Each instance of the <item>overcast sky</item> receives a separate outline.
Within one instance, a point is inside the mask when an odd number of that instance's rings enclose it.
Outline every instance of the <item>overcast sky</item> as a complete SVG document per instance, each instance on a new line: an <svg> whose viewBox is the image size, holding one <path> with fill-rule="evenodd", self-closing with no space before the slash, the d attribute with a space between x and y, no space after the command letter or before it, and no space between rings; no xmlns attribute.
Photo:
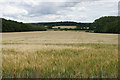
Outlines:
<svg viewBox="0 0 120 80"><path fill-rule="evenodd" d="M85 22L92 22L96 19L97 19L102 16L117 16L118 14L118 4L119 0L0 0L0 17L8 19L16 20L18 21L27 23L32 22L45 22L50 21L48 22L55 21L68 21Z"/></svg>

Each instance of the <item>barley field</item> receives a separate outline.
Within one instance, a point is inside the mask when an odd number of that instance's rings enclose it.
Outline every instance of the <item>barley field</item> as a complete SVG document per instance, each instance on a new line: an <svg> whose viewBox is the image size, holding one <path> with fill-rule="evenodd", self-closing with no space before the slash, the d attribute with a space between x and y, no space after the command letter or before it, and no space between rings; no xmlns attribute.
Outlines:
<svg viewBox="0 0 120 80"><path fill-rule="evenodd" d="M24 32L4 33L0 33L2 36L2 70L3 78L116 78L118 74L118 41L118 35L116 34L111 34L95 33L91 33L76 31L42 31L38 32Z"/></svg>

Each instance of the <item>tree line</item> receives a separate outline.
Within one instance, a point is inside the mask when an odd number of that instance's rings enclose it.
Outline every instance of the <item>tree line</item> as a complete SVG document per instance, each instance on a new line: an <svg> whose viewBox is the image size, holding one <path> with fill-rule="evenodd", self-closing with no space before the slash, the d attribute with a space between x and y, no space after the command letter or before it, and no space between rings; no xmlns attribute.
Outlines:
<svg viewBox="0 0 120 80"><path fill-rule="evenodd" d="M26 24L24 23L11 20L7 20L2 18L2 32L17 32L30 31L44 31L47 29L43 26L35 25L30 24Z"/></svg>
<svg viewBox="0 0 120 80"><path fill-rule="evenodd" d="M47 26L48 29L52 29L52 27L54 27L54 26L76 26L77 28L76 29L73 29L73 30L81 30L81 28L83 28L83 27L90 27L90 29L92 29L92 23L80 23L80 22L64 21L64 22L61 21L61 22L44 22L44 23L29 23L34 25ZM68 29L68 30L70 30ZM72 30L72 29L71 30Z"/></svg>
<svg viewBox="0 0 120 80"><path fill-rule="evenodd" d="M96 19L93 23L93 27L95 27L94 30L95 33L120 33L120 28L119 24L120 20L119 16L104 16L106 17L102 17L98 19Z"/></svg>
<svg viewBox="0 0 120 80"><path fill-rule="evenodd" d="M65 30L92 30L96 33L120 33L120 29L119 24L120 19L119 16L104 16L106 17L102 17L98 19L97 19L92 23L85 23L75 22L69 21L61 22L63 21L59 22L50 22L34 23L26 23L25 25L25 23L9 20L7 20L2 18L2 27L3 25L2 29L2 32L15 32L30 31L46 31L48 29L52 29L52 27L57 26L76 26L76 29L69 29L65 28Z"/></svg>

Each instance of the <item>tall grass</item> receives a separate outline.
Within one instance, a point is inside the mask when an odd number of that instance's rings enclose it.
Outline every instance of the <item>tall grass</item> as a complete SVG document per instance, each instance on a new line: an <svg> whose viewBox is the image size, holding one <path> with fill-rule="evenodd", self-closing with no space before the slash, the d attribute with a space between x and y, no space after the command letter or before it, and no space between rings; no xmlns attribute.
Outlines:
<svg viewBox="0 0 120 80"><path fill-rule="evenodd" d="M7 46L3 47L3 62L4 60L3 67L3 77L15 77L19 78L24 77L22 78L29 77L33 77L45 78L43 77L52 78L61 78L61 77L65 78L69 77L74 78L78 77L78 78L82 77L84 78L93 77L97 77L97 78L101 77L106 78L106 77L110 77L112 78L117 77L117 72L118 66L117 61L118 63L117 49L117 45L112 45L94 44L88 44L89 46L83 44L79 47L74 46L74 43L72 46L64 45L65 46L47 45L29 45L11 46ZM22 48L27 48L25 49Z"/></svg>
<svg viewBox="0 0 120 80"><path fill-rule="evenodd" d="M82 39L84 39L82 40L88 39L87 36L83 38L83 36L79 38L81 32L76 32L79 34L79 36L74 37L74 36L70 37L69 33L73 35L77 34L74 32L63 32L66 36L61 37L60 39L63 40L63 43L58 40L55 39L55 35L59 35L59 31L58 34L56 34L52 35L52 39L48 38L48 34L40 39L40 37L38 37L38 32L37 34L33 32L34 35L36 34L37 36L29 36L30 33L25 33L24 37L19 38L20 33L16 34L13 33L14 35L13 39L8 37L8 41L6 36L8 36L11 34L6 34L3 37L2 57L3 61L2 67L3 73L3 77L10 78L58 78L106 78L116 78L118 74L118 48L116 41L112 38L116 37L116 35L112 35L100 34L93 34L83 33L81 34L87 35L87 34L91 36L101 36L101 40L103 37L103 43L98 43L100 42L94 43L90 42L82 43L80 39ZM23 42L12 42L14 41L19 39L17 38L24 40ZM70 42L64 41L68 34ZM111 43L106 43L106 39L110 40L107 42L110 42L115 41L115 42ZM47 42L42 40L43 38L45 39L43 40L52 40L54 41L49 41ZM78 43L74 42L78 37ZM30 37L34 37L34 42L32 38L30 40ZM52 34L55 32L49 32L48 33ZM99 38L95 40L99 41ZM36 39L38 39L43 41L40 41ZM40 36L42 35L39 32ZM46 34L46 31L45 33L42 34ZM94 40L90 40L93 41L95 41ZM36 40L38 41L37 43ZM33 42L28 42L31 41Z"/></svg>

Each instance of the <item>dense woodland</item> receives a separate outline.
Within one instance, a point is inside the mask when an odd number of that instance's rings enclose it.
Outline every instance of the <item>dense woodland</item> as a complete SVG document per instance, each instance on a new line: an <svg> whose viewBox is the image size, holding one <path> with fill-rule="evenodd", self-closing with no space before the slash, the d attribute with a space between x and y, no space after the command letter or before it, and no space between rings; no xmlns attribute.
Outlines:
<svg viewBox="0 0 120 80"><path fill-rule="evenodd" d="M46 29L46 28L42 26L29 24L25 24L21 22L14 21L10 20L2 19L2 32L17 32L30 31L45 31Z"/></svg>
<svg viewBox="0 0 120 80"><path fill-rule="evenodd" d="M120 20L118 16L105 16L107 17L102 17L98 19L95 20L93 24L94 27L96 27L94 30L94 32L99 33L120 33L120 28L119 24Z"/></svg>
<svg viewBox="0 0 120 80"><path fill-rule="evenodd" d="M118 21L120 21L118 17L119 16L105 16L107 17L102 17L98 19L97 19L92 23L80 23L67 21L65 22L52 22L36 23L25 23L27 24L20 22L18 22L10 20L2 19L3 26L2 28L2 32L15 32L30 31L44 31L48 29L52 29L53 26L76 26L76 29L64 29L67 30L88 30L86 31L92 30L96 33L120 33L119 30L120 32L118 25L119 27ZM89 29L88 29L84 27L89 27Z"/></svg>

